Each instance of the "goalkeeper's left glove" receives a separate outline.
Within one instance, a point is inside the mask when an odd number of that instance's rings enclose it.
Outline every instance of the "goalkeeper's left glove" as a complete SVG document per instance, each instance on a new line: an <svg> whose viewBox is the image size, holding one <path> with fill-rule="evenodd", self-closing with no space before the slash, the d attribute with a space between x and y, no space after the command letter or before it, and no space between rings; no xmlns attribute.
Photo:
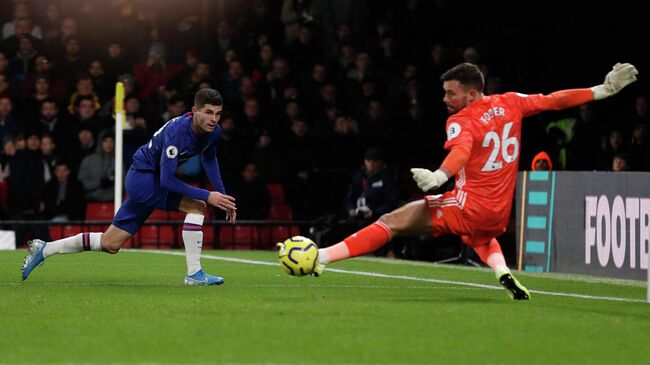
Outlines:
<svg viewBox="0 0 650 365"><path fill-rule="evenodd" d="M413 174L413 178L416 183L420 189L424 192L437 188L443 185L449 178L446 173L439 169L433 172L427 169L417 168L412 168L411 171Z"/></svg>
<svg viewBox="0 0 650 365"><path fill-rule="evenodd" d="M622 64L618 62L607 75L603 84L595 86L591 88L595 100L601 100L616 94L626 86L637 80L636 76L638 73L637 69L632 64L626 63Z"/></svg>

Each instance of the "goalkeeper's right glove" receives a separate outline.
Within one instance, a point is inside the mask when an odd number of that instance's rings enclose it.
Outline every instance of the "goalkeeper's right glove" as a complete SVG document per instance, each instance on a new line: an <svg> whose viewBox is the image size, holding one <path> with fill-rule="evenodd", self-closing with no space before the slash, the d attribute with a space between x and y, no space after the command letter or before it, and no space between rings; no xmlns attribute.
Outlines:
<svg viewBox="0 0 650 365"><path fill-rule="evenodd" d="M433 172L427 169L417 168L412 168L411 171L414 179L420 189L424 192L437 188L443 185L449 178L446 173L439 169Z"/></svg>
<svg viewBox="0 0 650 365"><path fill-rule="evenodd" d="M632 64L626 63L622 64L618 62L607 75L603 84L595 86L591 88L595 100L601 100L616 94L626 86L635 81L636 81L638 72Z"/></svg>

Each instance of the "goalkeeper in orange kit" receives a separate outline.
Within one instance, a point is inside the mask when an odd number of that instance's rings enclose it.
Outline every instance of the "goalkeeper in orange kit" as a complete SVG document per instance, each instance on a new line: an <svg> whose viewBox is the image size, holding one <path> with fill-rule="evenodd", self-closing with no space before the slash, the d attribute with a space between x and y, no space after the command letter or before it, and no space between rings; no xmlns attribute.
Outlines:
<svg viewBox="0 0 650 365"><path fill-rule="evenodd" d="M514 300L530 299L530 292L513 275L508 268L496 237L504 233L509 219L519 163L522 119L547 110L559 110L612 96L636 80L637 70L632 64L616 64L607 75L603 84L588 88L557 91L547 95L538 94L528 95L513 92L487 96L483 94L485 78L477 66L464 62L450 69L441 76L445 93L444 102L450 115L446 123L447 140L444 146L450 152L436 171L419 168L412 169L413 178L422 191L427 192L442 186L450 177L455 176L455 189L440 195L428 195L422 200L414 201L380 217L377 221L332 246L319 250L319 264L314 272L315 277L322 274L325 264L373 252L393 238L399 236L430 234L434 236L453 234L460 236L465 244L473 248L480 258L494 271L499 282Z"/></svg>

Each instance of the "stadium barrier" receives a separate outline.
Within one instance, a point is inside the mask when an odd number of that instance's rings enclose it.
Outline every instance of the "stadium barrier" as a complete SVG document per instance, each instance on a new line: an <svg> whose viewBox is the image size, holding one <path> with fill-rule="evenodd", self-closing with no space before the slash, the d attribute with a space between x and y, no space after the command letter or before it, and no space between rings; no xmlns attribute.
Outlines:
<svg viewBox="0 0 650 365"><path fill-rule="evenodd" d="M516 198L517 259L519 271L572 273L640 280L650 279L647 272L650 246L650 173L634 172L578 172L562 171L558 172L539 171L520 173L517 185Z"/></svg>
<svg viewBox="0 0 650 365"><path fill-rule="evenodd" d="M308 235L311 228L319 223L315 221L279 220L272 221L242 220L233 225L223 220L205 221L203 228L205 248L224 249L257 249L268 250L275 249L275 243L282 241L294 235ZM36 232L47 233L50 237L37 237L47 240L54 240L75 235L82 232L104 232L110 225L112 221L79 221L57 222L45 220L2 220L0 224L5 230L20 230L25 232L25 239L32 239ZM122 247L127 248L160 249L183 248L182 233L183 221L150 220L146 222L138 232ZM24 246L26 242L17 242L18 246Z"/></svg>

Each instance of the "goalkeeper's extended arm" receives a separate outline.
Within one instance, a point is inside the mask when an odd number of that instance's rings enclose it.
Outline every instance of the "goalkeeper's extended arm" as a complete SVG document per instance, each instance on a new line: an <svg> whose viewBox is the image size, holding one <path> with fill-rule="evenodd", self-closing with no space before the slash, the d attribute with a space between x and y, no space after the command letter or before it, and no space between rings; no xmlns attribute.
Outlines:
<svg viewBox="0 0 650 365"><path fill-rule="evenodd" d="M529 116L545 110L561 110L577 106L595 100L600 100L611 96L617 93L625 87L636 80L636 76L638 72L634 66L630 64L623 64L617 63L607 75L603 84L588 88L560 90L546 95L537 95L532 99L535 101L528 104L523 104L523 109L524 116ZM530 98L525 98L524 100L530 100Z"/></svg>
<svg viewBox="0 0 650 365"><path fill-rule="evenodd" d="M637 80L636 76L638 73L637 69L632 64L626 63L617 63L607 75L603 84L592 87L591 89L593 93L594 100L601 100L616 94L626 86Z"/></svg>
<svg viewBox="0 0 650 365"><path fill-rule="evenodd" d="M424 192L437 188L443 185L450 177L455 175L465 164L469 158L471 152L469 147L464 145L456 145L451 150L441 165L440 168L433 172L427 169L417 168L412 168L413 178L420 189Z"/></svg>

